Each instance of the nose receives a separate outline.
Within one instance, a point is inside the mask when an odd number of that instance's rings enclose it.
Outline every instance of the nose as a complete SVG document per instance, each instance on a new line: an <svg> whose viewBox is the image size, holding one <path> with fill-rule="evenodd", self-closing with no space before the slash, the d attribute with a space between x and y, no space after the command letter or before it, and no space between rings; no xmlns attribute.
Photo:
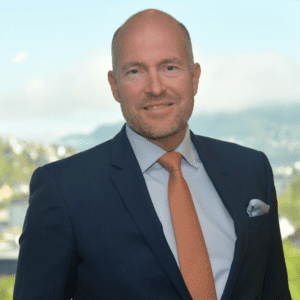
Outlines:
<svg viewBox="0 0 300 300"><path fill-rule="evenodd" d="M145 88L145 92L148 93L155 95L153 96L158 96L166 90L166 88L159 73L155 70L153 70L148 73L146 86Z"/></svg>

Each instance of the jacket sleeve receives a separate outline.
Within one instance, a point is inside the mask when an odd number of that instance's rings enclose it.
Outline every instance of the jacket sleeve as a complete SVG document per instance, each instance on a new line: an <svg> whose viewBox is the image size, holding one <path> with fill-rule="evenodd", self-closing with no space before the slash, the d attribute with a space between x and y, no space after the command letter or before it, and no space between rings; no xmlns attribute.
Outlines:
<svg viewBox="0 0 300 300"><path fill-rule="evenodd" d="M23 231L19 239L20 249L17 268L13 300L34 300L38 299L49 300L59 300L72 298L75 292L76 270L76 262L75 243L70 220L65 202L52 177L44 166L35 170L30 183L30 191L29 206L26 215L23 227Z"/></svg>
<svg viewBox="0 0 300 300"><path fill-rule="evenodd" d="M281 234L280 233L278 214L278 206L275 187L274 185L273 174L270 164L265 154L262 153L265 166L267 182L267 188L266 186L268 203L271 206L270 211L270 226L271 230L270 237L270 243L269 254L265 276L263 288L263 298L261 299L268 300L266 299L275 300L288 300L292 299L289 291L287 271L284 256Z"/></svg>

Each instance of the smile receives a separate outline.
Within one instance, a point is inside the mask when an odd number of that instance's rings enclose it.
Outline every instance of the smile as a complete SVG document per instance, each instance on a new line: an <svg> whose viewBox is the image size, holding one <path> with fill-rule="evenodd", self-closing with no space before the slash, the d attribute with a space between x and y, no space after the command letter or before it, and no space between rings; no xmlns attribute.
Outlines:
<svg viewBox="0 0 300 300"><path fill-rule="evenodd" d="M166 105L162 105L156 106L146 107L145 109L149 110L158 109L156 108L161 108L169 106L173 105L171 104L173 103Z"/></svg>

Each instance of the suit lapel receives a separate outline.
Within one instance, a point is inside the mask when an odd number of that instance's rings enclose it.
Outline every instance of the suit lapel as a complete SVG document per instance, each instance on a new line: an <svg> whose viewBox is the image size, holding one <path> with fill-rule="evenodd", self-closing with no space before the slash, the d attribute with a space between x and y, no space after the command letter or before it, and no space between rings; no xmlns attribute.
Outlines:
<svg viewBox="0 0 300 300"><path fill-rule="evenodd" d="M164 235L162 225L157 215L153 205L142 173L139 165L126 134L125 124L121 131L112 139L112 166L117 169L111 176L113 182L129 212L140 230L149 246L164 270L183 299L192 300L184 282L183 278L167 242ZM235 230L237 237L233 260L226 285L221 299L229 299L238 277L244 259L249 233L247 219L242 215L246 215L241 204L240 206L238 190L236 185L232 168L228 162L220 158L216 151L203 139L199 136L195 136L191 130L191 138L207 173L220 197L231 216L234 221Z"/></svg>
<svg viewBox="0 0 300 300"><path fill-rule="evenodd" d="M112 141L112 164L117 170L111 176L113 182L129 212L143 235L150 248L182 298L188 300L192 300L184 282L183 278L167 242L164 235L162 225L157 215L149 194L144 178L139 165L126 134L125 124L120 133L117 134Z"/></svg>
<svg viewBox="0 0 300 300"><path fill-rule="evenodd" d="M249 232L247 216L243 210L243 205L241 205L240 197L238 192L239 190L236 185L235 176L239 175L233 173L231 165L225 159L221 159L213 147L206 142L206 139L200 136L196 136L191 132L191 138L207 173L220 197L231 216L234 222L234 225L237 238L235 246L234 256L233 260L226 285L221 299L229 299L239 275L245 255Z"/></svg>

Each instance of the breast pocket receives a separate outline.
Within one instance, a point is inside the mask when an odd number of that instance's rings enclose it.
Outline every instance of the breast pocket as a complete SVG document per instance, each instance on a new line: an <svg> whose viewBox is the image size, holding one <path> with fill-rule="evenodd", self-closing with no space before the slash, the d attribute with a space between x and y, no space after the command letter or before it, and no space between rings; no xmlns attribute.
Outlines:
<svg viewBox="0 0 300 300"><path fill-rule="evenodd" d="M269 214L265 214L265 215L249 218L249 237L247 249L247 252L250 253L257 252L255 253L267 251L269 247L270 229L270 219Z"/></svg>

